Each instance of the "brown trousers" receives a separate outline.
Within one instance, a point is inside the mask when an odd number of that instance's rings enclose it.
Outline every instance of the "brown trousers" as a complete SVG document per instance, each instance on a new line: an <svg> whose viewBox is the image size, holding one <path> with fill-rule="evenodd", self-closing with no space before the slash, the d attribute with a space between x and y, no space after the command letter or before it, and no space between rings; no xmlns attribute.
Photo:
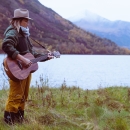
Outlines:
<svg viewBox="0 0 130 130"><path fill-rule="evenodd" d="M28 97L29 90L31 79L31 73L27 78L21 81L17 82L11 80L9 81L10 87L8 99L6 103L5 111L10 112L12 112L17 113L19 109L20 110L24 111L25 103Z"/></svg>

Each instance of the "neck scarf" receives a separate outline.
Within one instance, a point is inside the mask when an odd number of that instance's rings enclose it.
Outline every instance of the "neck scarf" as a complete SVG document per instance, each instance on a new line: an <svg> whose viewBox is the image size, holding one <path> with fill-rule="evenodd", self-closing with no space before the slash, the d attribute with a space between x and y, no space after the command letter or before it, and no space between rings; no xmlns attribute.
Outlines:
<svg viewBox="0 0 130 130"><path fill-rule="evenodd" d="M28 27L26 28L22 26L21 25L21 29L25 37L27 37L31 34L29 32L29 28Z"/></svg>

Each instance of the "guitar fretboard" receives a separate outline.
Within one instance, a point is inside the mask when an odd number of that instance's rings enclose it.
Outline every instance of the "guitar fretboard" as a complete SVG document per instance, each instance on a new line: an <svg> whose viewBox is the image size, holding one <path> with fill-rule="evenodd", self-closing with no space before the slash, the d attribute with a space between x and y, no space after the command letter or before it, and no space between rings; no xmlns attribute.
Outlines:
<svg viewBox="0 0 130 130"><path fill-rule="evenodd" d="M38 57L34 59L31 59L32 64L33 63L36 63L43 60L46 60L48 56L48 54L45 54L45 55Z"/></svg>

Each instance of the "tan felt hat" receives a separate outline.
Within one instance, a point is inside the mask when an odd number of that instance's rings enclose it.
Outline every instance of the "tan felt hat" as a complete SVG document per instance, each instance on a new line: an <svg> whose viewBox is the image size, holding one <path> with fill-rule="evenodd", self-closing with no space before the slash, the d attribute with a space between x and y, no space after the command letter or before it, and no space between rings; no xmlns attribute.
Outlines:
<svg viewBox="0 0 130 130"><path fill-rule="evenodd" d="M19 8L21 9L15 9L14 12L14 17L11 19L22 18L26 18L32 20L29 16L29 11L27 9L23 9Z"/></svg>

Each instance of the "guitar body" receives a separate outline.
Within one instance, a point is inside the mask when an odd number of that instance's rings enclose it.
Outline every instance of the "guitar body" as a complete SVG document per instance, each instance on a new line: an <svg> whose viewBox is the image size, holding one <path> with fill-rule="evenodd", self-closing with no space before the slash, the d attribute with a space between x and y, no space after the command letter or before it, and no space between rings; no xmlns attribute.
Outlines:
<svg viewBox="0 0 130 130"><path fill-rule="evenodd" d="M10 57L6 57L4 60L4 69L8 77L12 80L17 82L17 81L26 79L29 75L31 73L35 72L38 68L38 64L36 63L31 64L30 68L29 66L28 68L23 65L22 64L22 69L20 68L16 60L12 60ZM35 59L33 55L30 53L26 53L28 54L22 55L26 58L27 58L31 60L31 59Z"/></svg>

